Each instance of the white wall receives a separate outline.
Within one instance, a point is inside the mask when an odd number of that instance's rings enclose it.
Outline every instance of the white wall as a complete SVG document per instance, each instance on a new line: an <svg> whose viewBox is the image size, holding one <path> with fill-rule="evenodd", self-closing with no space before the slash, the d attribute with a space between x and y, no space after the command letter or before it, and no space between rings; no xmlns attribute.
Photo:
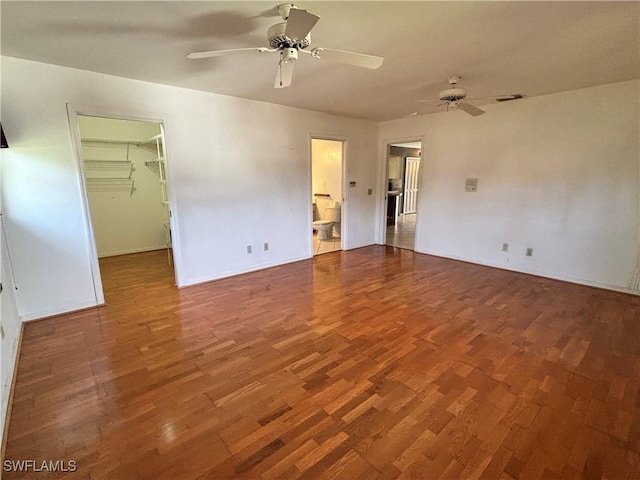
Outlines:
<svg viewBox="0 0 640 480"><path fill-rule="evenodd" d="M174 224L174 253L178 285L185 285L311 257L311 193L309 136L324 136L348 139L348 180L357 181L357 186L348 190L346 206L349 222L347 249L375 243L375 195L367 196L367 188L375 188L376 176L377 127L375 123L110 76L2 56L2 122L10 138L3 182L10 239L16 246L15 261L18 286L17 305L22 317L31 319L95 305L78 169L74 158L65 104L97 106L125 117L165 119L168 162ZM269 251L262 251L262 242L269 242ZM246 254L246 245L252 245L254 254Z"/></svg>
<svg viewBox="0 0 640 480"><path fill-rule="evenodd" d="M386 142L398 138L423 137L422 185L419 204L416 251L614 289L628 290L640 239L639 210L640 153L639 148L639 81L626 82L485 106L486 115L472 117L462 112L440 113L380 124L379 163L383 163ZM478 193L464 193L466 177L478 177ZM508 254L501 251L503 242L511 245ZM534 248L533 257L524 256L527 247Z"/></svg>
<svg viewBox="0 0 640 480"><path fill-rule="evenodd" d="M158 156L153 143L149 145L154 149L124 143L116 144L84 143L83 148L83 160L129 160L133 166L131 177L134 182L134 190L132 194L128 191L93 191L89 187L88 196L97 250L99 257L146 251L166 247L166 237L165 224L168 220L167 207L162 204L162 195L159 175L146 166L145 162L154 161ZM82 138L119 141L144 141L160 133L160 124L95 117L79 116L78 121ZM85 175L91 175L90 169L85 167Z"/></svg>
<svg viewBox="0 0 640 480"><path fill-rule="evenodd" d="M341 137L348 140L347 181L357 181L357 187L347 189L348 249L374 243L383 210L375 192L386 186L381 174L387 140L423 138L423 179L416 247L418 251L614 288L627 289L639 243L638 81L629 82L487 106L487 115L473 118L461 112L437 114L382 124L379 129L370 122L115 77L2 56L2 119L11 147L3 152L3 190L5 223L16 269L16 301L18 313L26 320L95 305L78 169L72 147L65 103L94 107L123 116L165 119L174 226L177 283L185 285L311 257L311 193L309 136ZM470 195L463 192L465 177L479 177L479 192ZM503 242L511 243L511 251L506 255L499 250ZM534 247L534 257L524 257L525 247ZM270 242L269 252L262 251L262 242ZM254 254L246 255L246 245L252 245Z"/></svg>

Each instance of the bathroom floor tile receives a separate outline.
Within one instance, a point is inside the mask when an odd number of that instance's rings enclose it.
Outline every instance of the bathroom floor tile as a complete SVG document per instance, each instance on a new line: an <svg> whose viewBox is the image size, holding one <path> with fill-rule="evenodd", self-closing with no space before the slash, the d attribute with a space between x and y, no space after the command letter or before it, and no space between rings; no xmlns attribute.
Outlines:
<svg viewBox="0 0 640 480"><path fill-rule="evenodd" d="M313 232L313 254L315 255L327 253L341 250L341 238L335 236L331 239L323 240L319 240L318 237L317 232Z"/></svg>

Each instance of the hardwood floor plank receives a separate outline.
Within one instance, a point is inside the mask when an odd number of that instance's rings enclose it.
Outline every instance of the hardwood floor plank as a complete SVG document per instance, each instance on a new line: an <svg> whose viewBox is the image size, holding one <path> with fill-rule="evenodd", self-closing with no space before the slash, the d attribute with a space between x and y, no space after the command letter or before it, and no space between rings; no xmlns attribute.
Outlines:
<svg viewBox="0 0 640 480"><path fill-rule="evenodd" d="M328 254L312 259L177 290L164 251L101 259L106 306L25 324L6 447L7 460L76 460L78 471L51 473L50 478L81 479L314 479L474 478L510 480L517 478L584 478L637 479L640 467L640 298L632 296L378 246ZM4 478L34 478L33 472L4 471Z"/></svg>

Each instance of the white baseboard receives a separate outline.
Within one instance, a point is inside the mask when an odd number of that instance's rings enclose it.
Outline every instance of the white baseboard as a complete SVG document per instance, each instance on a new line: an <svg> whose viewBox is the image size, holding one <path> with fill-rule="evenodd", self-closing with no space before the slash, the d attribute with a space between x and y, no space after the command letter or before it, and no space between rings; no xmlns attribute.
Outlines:
<svg viewBox="0 0 640 480"><path fill-rule="evenodd" d="M38 320L43 319L49 317L60 315L99 306L94 300L77 304L60 307L55 309L32 312L21 315L21 318L23 322Z"/></svg>
<svg viewBox="0 0 640 480"><path fill-rule="evenodd" d="M304 256L300 257L293 257L274 263L273 262L257 264L247 268L238 270L224 272L218 275L210 277L203 277L192 279L178 285L178 288L188 287L200 284L244 274L292 263L312 258L313 257Z"/></svg>
<svg viewBox="0 0 640 480"><path fill-rule="evenodd" d="M167 248L166 243L162 245L149 247L143 247L136 249L129 249L117 251L116 252L100 253L97 258L103 258L122 255L137 253L141 253L151 251L166 249Z"/></svg>
<svg viewBox="0 0 640 480"><path fill-rule="evenodd" d="M444 258L461 261L478 265L490 267L520 273L556 280L587 286L609 290L638 296L640 293L629 288L580 278L571 276L535 270L536 269L520 269L510 268L507 266L489 263L454 255L443 254L439 252L431 251L423 251L415 249L415 252L434 256Z"/></svg>

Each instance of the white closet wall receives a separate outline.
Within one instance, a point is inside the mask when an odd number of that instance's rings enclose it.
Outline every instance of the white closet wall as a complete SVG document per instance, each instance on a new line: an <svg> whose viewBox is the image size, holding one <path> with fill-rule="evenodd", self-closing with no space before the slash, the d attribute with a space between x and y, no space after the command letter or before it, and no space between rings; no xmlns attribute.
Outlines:
<svg viewBox="0 0 640 480"><path fill-rule="evenodd" d="M159 124L144 122L80 116L78 121L83 142L83 154L85 162L85 175L89 177L97 175L109 177L109 172L100 171L100 165L93 171L93 165L109 162L124 163L123 167L132 168L130 180L126 178L128 172L115 171L112 175L121 177L122 184L111 187L107 178L104 182L88 179L88 196L97 249L99 257L110 256L165 248L166 240L165 226L166 220L166 207L162 205L162 194L158 175L144 163L156 160L155 142L148 144L147 148L131 142L138 142L146 140L161 132ZM126 181L130 181L133 190L126 185ZM104 140L110 143L102 143L97 140Z"/></svg>

